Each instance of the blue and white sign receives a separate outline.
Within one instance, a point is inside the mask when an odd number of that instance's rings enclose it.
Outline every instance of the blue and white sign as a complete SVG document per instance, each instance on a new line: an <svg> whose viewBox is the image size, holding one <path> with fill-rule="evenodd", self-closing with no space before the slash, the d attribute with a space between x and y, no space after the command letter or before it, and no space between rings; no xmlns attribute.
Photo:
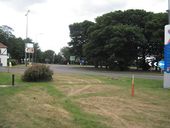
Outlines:
<svg viewBox="0 0 170 128"><path fill-rule="evenodd" d="M165 70L163 70L167 73L170 73L170 25L166 25L165 28L165 40L164 55L165 65L164 66Z"/></svg>
<svg viewBox="0 0 170 128"><path fill-rule="evenodd" d="M165 39L164 42L165 40L164 53L164 88L170 88L170 25L166 25L165 28Z"/></svg>
<svg viewBox="0 0 170 128"><path fill-rule="evenodd" d="M162 69L163 71L164 69L164 61L162 60L158 62L158 67Z"/></svg>

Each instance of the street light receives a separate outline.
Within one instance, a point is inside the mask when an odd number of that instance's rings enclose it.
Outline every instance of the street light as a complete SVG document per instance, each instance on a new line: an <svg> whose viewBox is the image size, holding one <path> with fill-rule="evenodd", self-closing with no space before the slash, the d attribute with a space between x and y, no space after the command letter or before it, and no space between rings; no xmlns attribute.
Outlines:
<svg viewBox="0 0 170 128"><path fill-rule="evenodd" d="M27 56L26 49L27 45L26 47L28 35L28 15L30 11L31 10L27 10L27 13L25 14L26 18L26 36L25 49L25 66L27 66Z"/></svg>

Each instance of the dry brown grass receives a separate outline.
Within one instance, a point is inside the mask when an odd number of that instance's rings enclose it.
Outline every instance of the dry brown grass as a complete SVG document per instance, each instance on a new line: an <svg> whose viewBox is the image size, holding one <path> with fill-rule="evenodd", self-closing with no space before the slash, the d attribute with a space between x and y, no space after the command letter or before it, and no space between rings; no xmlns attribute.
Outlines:
<svg viewBox="0 0 170 128"><path fill-rule="evenodd" d="M9 99L8 100L7 102L9 102L15 105L11 111L5 113L8 119L10 124L13 124L12 127L15 128L18 126L22 127L22 125L24 125L31 128L31 127L35 127L37 124L37 127L41 126L41 128L54 127L59 127L70 128L70 126L74 126L71 122L71 116L69 112L68 112L64 109L57 103L57 99L51 96L46 92L41 89L36 87L37 88L32 88L28 90L17 94Z"/></svg>
<svg viewBox="0 0 170 128"><path fill-rule="evenodd" d="M164 90L155 89L155 90L144 88L139 88L135 90L135 96L131 97L129 88L112 84L107 84L107 82L97 77L76 75L68 74L55 74L53 78L54 79L52 83L53 87L54 91L52 92L46 90L43 85L39 86L32 86L11 96L7 95L3 106L1 103L0 108L7 107L4 112L0 111L4 116L2 119L0 115L0 126L8 127L13 128L25 128L25 126L29 128L35 128L39 127L44 128L76 128L83 127L87 128L88 125L84 126L85 125L83 119L87 122L98 123L98 118L96 122L91 120L92 116L91 117L89 122L88 119L89 115L96 115L98 117L101 122L112 128L169 128L170 124L170 107L168 96L170 97L168 93L164 94ZM51 93L61 93L62 97L60 94L56 95L51 95ZM72 108L73 107L77 108L80 110L70 109L70 104ZM5 125L2 120L5 119ZM79 120L76 123L75 119ZM0 97L1 101L4 99Z"/></svg>
<svg viewBox="0 0 170 128"><path fill-rule="evenodd" d="M161 105L163 104L154 104L149 100L154 100L159 96L156 96L138 92L138 97L131 97L130 94L130 89L124 88L117 86L112 85L112 86L108 85L97 79L89 78L90 77L82 78L81 80L80 76L75 76L77 77L70 75L66 76L56 76L56 77L58 81L58 88L68 96L70 97L73 96L79 96L89 94L101 93L102 95L98 96L93 96L81 97L74 99L77 104L86 111L86 112L91 113L107 118L104 123L111 127L115 128L150 128L161 127L161 124L158 123L164 121L170 123L167 118L161 115L161 113L166 113L167 109L168 108ZM104 94L110 94L110 95L106 96L102 94ZM169 126L165 127L168 128Z"/></svg>
<svg viewBox="0 0 170 128"><path fill-rule="evenodd" d="M108 92L108 93L116 91L120 89L120 87L114 86L110 86L110 87L108 86L100 80L99 79L95 79L90 77L74 76L71 75L63 76L60 75L60 76L57 75L53 78L56 79L56 83L58 86L58 88L68 96L76 96L85 94L96 93Z"/></svg>
<svg viewBox="0 0 170 128"><path fill-rule="evenodd" d="M79 105L86 110L85 111L89 112L90 113L94 113L98 115L103 116L108 118L108 121L104 123L110 124L109 125L114 127L115 126L122 128L133 128L131 127L138 128L146 128L146 127L150 128L154 127L154 123L158 123L156 122L162 118L159 116L159 112L164 110L159 107L155 105L142 102L133 99L128 100L127 98L113 97L107 97L96 96L92 97L86 98L81 98L76 101L81 104ZM151 121L150 123L148 122Z"/></svg>

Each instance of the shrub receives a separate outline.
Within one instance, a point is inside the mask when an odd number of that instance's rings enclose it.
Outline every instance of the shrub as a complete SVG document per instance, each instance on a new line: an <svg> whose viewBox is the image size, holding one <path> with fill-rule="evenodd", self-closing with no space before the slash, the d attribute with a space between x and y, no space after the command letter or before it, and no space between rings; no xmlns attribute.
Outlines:
<svg viewBox="0 0 170 128"><path fill-rule="evenodd" d="M52 77L53 73L49 68L49 66L43 65L34 65L30 67L25 71L23 77L22 75L22 80L24 81L31 82L44 81L48 81L52 80Z"/></svg>
<svg viewBox="0 0 170 128"><path fill-rule="evenodd" d="M18 64L18 61L15 59L8 59L8 63L7 61L9 67L9 62L11 62L12 66L14 66Z"/></svg>

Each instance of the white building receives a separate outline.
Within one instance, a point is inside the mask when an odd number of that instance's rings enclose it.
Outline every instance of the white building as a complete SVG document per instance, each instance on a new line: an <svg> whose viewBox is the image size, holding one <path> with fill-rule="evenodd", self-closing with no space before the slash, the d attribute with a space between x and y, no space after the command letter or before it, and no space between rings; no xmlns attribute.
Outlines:
<svg viewBox="0 0 170 128"><path fill-rule="evenodd" d="M0 43L0 66L7 66L7 59L9 58L7 54L7 46L3 45L5 44Z"/></svg>

